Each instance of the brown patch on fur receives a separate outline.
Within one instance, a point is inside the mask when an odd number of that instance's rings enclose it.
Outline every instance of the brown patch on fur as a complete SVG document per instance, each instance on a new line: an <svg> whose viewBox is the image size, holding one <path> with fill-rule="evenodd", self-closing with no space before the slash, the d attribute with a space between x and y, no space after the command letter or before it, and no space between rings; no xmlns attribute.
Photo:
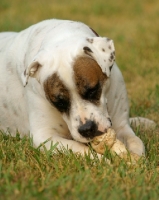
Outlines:
<svg viewBox="0 0 159 200"><path fill-rule="evenodd" d="M44 89L46 97L50 102L52 104L61 112L68 112L70 107L70 98L68 90L64 85L62 81L60 80L59 76L55 73L47 79L44 83Z"/></svg>
<svg viewBox="0 0 159 200"><path fill-rule="evenodd" d="M111 46L109 44L108 48L111 50Z"/></svg>
<svg viewBox="0 0 159 200"><path fill-rule="evenodd" d="M93 59L89 57L80 57L78 58L77 58L74 64L73 69L74 69L75 83L77 87L78 92L82 97L86 95L87 90L91 90L95 87L97 87L97 91L98 89L96 96L97 96L97 100L100 96L101 92L103 83L106 78L106 76L102 71L100 67L97 62Z"/></svg>
<svg viewBox="0 0 159 200"><path fill-rule="evenodd" d="M90 39L90 38L85 39L90 43L92 44L93 42L93 38Z"/></svg>

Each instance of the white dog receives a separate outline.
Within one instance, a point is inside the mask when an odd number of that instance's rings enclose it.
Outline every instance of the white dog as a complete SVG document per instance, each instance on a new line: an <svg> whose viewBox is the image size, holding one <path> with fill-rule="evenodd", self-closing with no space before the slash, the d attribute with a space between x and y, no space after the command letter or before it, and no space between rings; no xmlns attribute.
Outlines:
<svg viewBox="0 0 159 200"><path fill-rule="evenodd" d="M89 27L82 23L63 20L46 20L31 27L19 33L0 33L0 129L14 136L18 130L21 136L30 134L36 147L44 142L47 149L53 144L58 143L57 148L64 147L70 149L74 152L79 152L83 154L88 152L88 148L87 144L96 136L104 133L111 126L115 129L118 139L122 141L130 151L140 155L144 154L144 146L141 140L134 133L129 124L129 109L126 89L123 78L115 62L115 53L113 41L104 37L99 37L97 33Z"/></svg>

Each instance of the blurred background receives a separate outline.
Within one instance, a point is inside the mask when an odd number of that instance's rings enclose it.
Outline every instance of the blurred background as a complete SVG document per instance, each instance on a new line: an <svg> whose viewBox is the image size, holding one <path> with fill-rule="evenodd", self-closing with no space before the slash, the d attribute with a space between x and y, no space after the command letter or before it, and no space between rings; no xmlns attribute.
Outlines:
<svg viewBox="0 0 159 200"><path fill-rule="evenodd" d="M116 51L116 61L123 74L126 84L131 105L131 116L137 115L149 117L157 122L159 118L159 41L159 0L141 0L143 1L135 0L131 1L123 0L79 0L81 1L73 0L26 0L28 1L20 0L0 0L0 31L19 31L26 28L31 25L43 20L54 18L75 20L84 22L94 29L99 35L108 37L114 40Z"/></svg>

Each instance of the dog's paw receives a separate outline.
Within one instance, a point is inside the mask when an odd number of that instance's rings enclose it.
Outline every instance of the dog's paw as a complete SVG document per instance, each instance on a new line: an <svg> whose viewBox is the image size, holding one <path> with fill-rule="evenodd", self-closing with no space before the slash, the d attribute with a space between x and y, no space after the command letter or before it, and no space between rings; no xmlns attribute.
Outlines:
<svg viewBox="0 0 159 200"><path fill-rule="evenodd" d="M139 137L135 136L130 136L132 137L127 138L125 142L127 149L131 152L138 155L138 156L142 156L145 155L145 148L143 144L143 143Z"/></svg>

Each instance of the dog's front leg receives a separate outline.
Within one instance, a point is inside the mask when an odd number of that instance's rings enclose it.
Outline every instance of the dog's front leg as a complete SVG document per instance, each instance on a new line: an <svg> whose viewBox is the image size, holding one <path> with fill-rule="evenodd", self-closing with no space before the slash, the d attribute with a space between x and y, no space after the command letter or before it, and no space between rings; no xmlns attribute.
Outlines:
<svg viewBox="0 0 159 200"><path fill-rule="evenodd" d="M64 150L62 149L69 150L69 149L71 150L75 153L80 153L82 155L88 154L89 150L88 146L86 146L86 145L73 140L64 138L58 135L58 133L54 133L52 130L46 129L42 129L40 130L39 130L35 133L32 135L34 146L37 147L41 145L42 146L44 145L47 150L50 150L51 146L57 144L56 148L59 150Z"/></svg>
<svg viewBox="0 0 159 200"><path fill-rule="evenodd" d="M91 159L92 159L96 158L93 156L97 156L100 160L102 159L102 155L97 153L93 154L95 153L92 154L92 151L90 151L89 147L84 144L78 142L70 139L63 138L57 135L58 134L52 134L54 133L50 132L50 138L49 135L49 130L47 130L47 134L46 133L46 132L42 130L35 134L34 133L33 140L34 146L37 147L41 146L41 150L43 150L43 144L47 150L50 150L52 146L52 145L56 145L56 148L52 150L55 151L52 153L56 153L58 149L59 150L72 150L73 153L76 153L82 155L82 156L89 155ZM106 158L105 161L109 163L109 162ZM45 136L47 135L47 137Z"/></svg>
<svg viewBox="0 0 159 200"><path fill-rule="evenodd" d="M114 65L112 70L111 81L111 86L107 95L108 101L108 109L112 122L113 127L117 135L117 137L120 141L124 143L129 151L137 154L141 156L145 153L145 149L142 141L136 136L134 132L130 126L129 119L129 107L127 93L124 81L121 73L117 66L118 65Z"/></svg>
<svg viewBox="0 0 159 200"><path fill-rule="evenodd" d="M117 138L124 143L127 148L129 151L138 155L141 156L145 154L145 148L143 143L139 137L137 137L131 128L128 124L125 124L125 125L121 127L121 128L117 130Z"/></svg>

